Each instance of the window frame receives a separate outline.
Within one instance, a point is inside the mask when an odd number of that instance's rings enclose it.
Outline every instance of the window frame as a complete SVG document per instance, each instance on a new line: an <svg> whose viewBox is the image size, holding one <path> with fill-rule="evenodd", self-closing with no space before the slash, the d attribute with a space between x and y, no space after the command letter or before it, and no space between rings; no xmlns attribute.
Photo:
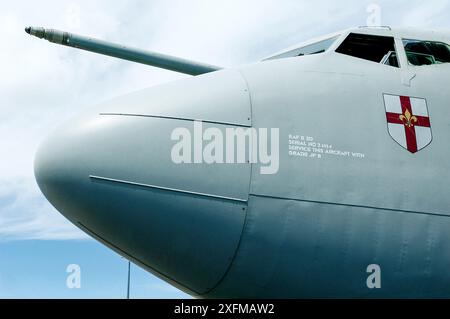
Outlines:
<svg viewBox="0 0 450 319"><path fill-rule="evenodd" d="M306 49L310 49L311 47L318 46L322 45L324 43L331 42L330 43L326 48L319 51L318 52L304 53L297 54L296 57L303 56L313 55L317 54L321 54L326 52L330 50L330 49L338 39L339 39L340 35L335 35L335 36L324 39L310 44L304 46L297 49L295 50L303 51ZM309 51L316 51L314 50L306 50Z"/></svg>
<svg viewBox="0 0 450 319"><path fill-rule="evenodd" d="M445 64L449 64L450 66L450 62L441 63L437 63L428 65L425 64L421 65L415 65L409 62L405 46L405 41L415 41L428 42L439 43L447 45L450 49L450 44L443 41L427 40L420 39L414 38L416 39L410 38L403 38L403 37L399 39L402 47L403 53L407 67L412 69L420 67L434 67L437 65Z"/></svg>
<svg viewBox="0 0 450 319"><path fill-rule="evenodd" d="M334 48L337 42L340 42L341 36L344 34L340 33L341 34L335 34L331 36L325 37L321 40L307 44L301 47L297 47L286 51L281 53L279 53L263 59L262 61L267 61L283 59L290 58L295 58L312 55L320 54L324 54L331 51L334 51ZM324 50L320 52L314 52L306 54L300 55L299 56L299 52L305 49L325 42L328 42L331 41L330 45Z"/></svg>
<svg viewBox="0 0 450 319"><path fill-rule="evenodd" d="M341 40L334 43L334 47L330 48L333 52L347 56L356 59L360 60L365 61L372 64L378 64L381 66L385 66L395 70L400 70L405 66L406 53L403 46L401 39L398 38L392 34L388 35L375 34L362 32L357 32L354 30L352 30L342 35ZM383 59L377 62L371 60L353 56L343 53L337 51L341 46L347 39L347 38L353 34L361 35L384 38L389 38L393 39L394 49L397 56L398 66L397 67L382 63ZM401 45L398 44L400 40Z"/></svg>

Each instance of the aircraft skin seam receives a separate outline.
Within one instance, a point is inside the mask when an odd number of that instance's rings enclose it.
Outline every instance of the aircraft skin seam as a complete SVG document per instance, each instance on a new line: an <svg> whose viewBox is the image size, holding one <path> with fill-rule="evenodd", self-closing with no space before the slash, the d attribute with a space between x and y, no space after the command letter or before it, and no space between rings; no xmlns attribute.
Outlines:
<svg viewBox="0 0 450 319"><path fill-rule="evenodd" d="M246 203L248 202L248 199L235 198L231 197L216 195L204 193L190 191L179 189L165 187L148 184L134 182L104 177L92 175L89 176L90 179L103 181L121 184L131 185L139 187L151 188L166 191L181 193L200 196L231 201Z"/></svg>
<svg viewBox="0 0 450 319"><path fill-rule="evenodd" d="M250 170L248 190L247 197L244 220L242 227L241 233L239 239L236 249L228 266L222 277L220 279L214 286L204 293L199 297L206 296L211 293L215 290L221 285L228 275L232 268L239 252L241 244L243 240L245 230L247 226L249 205L248 204L249 199L251 190L253 170L253 165L254 164L250 163ZM253 127L252 101L251 92L247 80L244 75L241 71L239 71L245 83L249 99L250 109L250 119L251 127Z"/></svg>
<svg viewBox="0 0 450 319"><path fill-rule="evenodd" d="M253 101L249 83L243 72L239 69L238 71L242 78L245 84L249 102L250 113L250 117L249 119L250 123L250 127L254 128L253 127ZM247 196L247 202L248 202L251 191L252 183L253 169L253 165L252 161L249 161L250 167L249 182ZM257 154L253 154L253 156L250 156L250 159L255 157L254 156Z"/></svg>
<svg viewBox="0 0 450 319"><path fill-rule="evenodd" d="M391 208L371 206L354 204L339 203L333 202L310 200L293 198L289 197L285 197L270 195L251 193L248 195L251 196L276 199L285 200L290 200L294 201L312 203L319 204L332 205L352 207L359 208L373 209L378 210L391 211L401 213L408 213L426 215L444 217L450 217L450 213L446 214L447 213L438 213L428 212L416 211L406 210Z"/></svg>
<svg viewBox="0 0 450 319"><path fill-rule="evenodd" d="M232 256L229 264L223 275L213 287L209 288L207 291L200 293L184 285L151 267L145 263L134 257L130 255L118 247L95 233L82 224L83 223L78 222L84 229L88 230L91 234L119 250L123 253L149 268L155 271L159 274L173 281L191 291L195 293L195 295L199 297L207 295L218 287L224 280L231 269L240 247L247 221L248 200L237 199L233 198L206 194L201 193L197 193L185 191L150 185L130 182L113 179L91 175L89 177L92 179L110 182L113 182L142 187L156 188L161 190L172 191L196 195L216 198L242 202L246 204L246 206L242 208L245 209L244 214L244 221L242 227L241 233L235 250Z"/></svg>
<svg viewBox="0 0 450 319"><path fill-rule="evenodd" d="M192 122L196 121L200 121L204 123L235 126L242 127L251 127L251 125L226 122L214 121L199 119L190 118L176 117L169 116L153 115L144 114L124 113L117 113L101 112L103 113L99 113L99 115L104 116L118 116L139 117L146 117L151 118L166 119L173 120L192 121Z"/></svg>
<svg viewBox="0 0 450 319"><path fill-rule="evenodd" d="M248 213L249 207L247 202L247 205L245 209L245 215L241 233L239 239L236 249L226 270L223 275L215 285L207 291L197 296L202 297L206 296L211 293L219 287L226 278L231 270L237 257L241 244L243 240L245 230L247 226L248 217Z"/></svg>

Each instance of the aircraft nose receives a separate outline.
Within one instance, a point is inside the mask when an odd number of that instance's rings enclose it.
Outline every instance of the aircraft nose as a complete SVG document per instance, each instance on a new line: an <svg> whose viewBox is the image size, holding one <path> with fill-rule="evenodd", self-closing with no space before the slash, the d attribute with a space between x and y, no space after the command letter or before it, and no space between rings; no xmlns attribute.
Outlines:
<svg viewBox="0 0 450 319"><path fill-rule="evenodd" d="M218 72L205 78L199 77L184 80L177 84L149 89L101 105L65 124L46 139L39 148L35 160L35 177L42 192L58 211L80 228L109 247L163 279L190 293L200 295L214 288L225 274L237 249L245 219L251 170L249 164L231 164L179 163L173 160L176 132L192 133L190 141L194 140L196 119L202 119L203 128L213 127L223 132L235 123L247 125L250 120L247 89L239 75ZM226 113L221 104L225 95L231 104ZM219 95L219 100L209 98ZM218 112L214 112L214 107L219 107Z"/></svg>
<svg viewBox="0 0 450 319"><path fill-rule="evenodd" d="M35 156L34 167L35 179L45 197L57 208L66 211L62 208L70 203L70 186L77 188L80 186L82 180L76 172L79 168L74 156L68 147L65 147L61 140L54 134L41 143ZM71 215L66 215L69 219Z"/></svg>

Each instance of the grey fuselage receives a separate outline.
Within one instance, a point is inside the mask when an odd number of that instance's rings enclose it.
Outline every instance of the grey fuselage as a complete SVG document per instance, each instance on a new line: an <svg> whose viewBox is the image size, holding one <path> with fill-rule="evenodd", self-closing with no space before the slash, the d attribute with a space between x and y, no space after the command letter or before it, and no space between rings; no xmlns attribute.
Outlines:
<svg viewBox="0 0 450 319"><path fill-rule="evenodd" d="M61 127L42 144L36 157L35 170L39 186L51 203L72 222L93 237L150 272L194 296L205 298L229 298L450 297L450 166L449 162L450 112L449 100L450 64L412 68L399 51L401 66L396 68L334 52L337 44L322 54L271 60L235 69L226 69L166 84L123 96L93 108ZM193 132L194 121L201 121L205 128L279 128L279 168L276 174L261 174L261 163L213 164L175 164L171 159L173 129L184 127ZM385 94L426 99L432 131L432 143L412 154L392 139L388 132L384 99ZM367 267L374 264L380 267L381 288L369 288ZM384 34L391 31L364 31ZM394 33L397 41L402 37Z"/></svg>

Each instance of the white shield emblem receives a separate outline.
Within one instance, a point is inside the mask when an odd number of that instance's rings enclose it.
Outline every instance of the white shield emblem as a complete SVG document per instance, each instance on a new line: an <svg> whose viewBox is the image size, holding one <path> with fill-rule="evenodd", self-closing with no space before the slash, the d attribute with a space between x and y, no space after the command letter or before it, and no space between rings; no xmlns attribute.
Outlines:
<svg viewBox="0 0 450 319"><path fill-rule="evenodd" d="M426 100L421 98L384 94L384 100L388 130L391 137L401 146L410 152L415 153L424 148L431 143L432 139L431 125Z"/></svg>

